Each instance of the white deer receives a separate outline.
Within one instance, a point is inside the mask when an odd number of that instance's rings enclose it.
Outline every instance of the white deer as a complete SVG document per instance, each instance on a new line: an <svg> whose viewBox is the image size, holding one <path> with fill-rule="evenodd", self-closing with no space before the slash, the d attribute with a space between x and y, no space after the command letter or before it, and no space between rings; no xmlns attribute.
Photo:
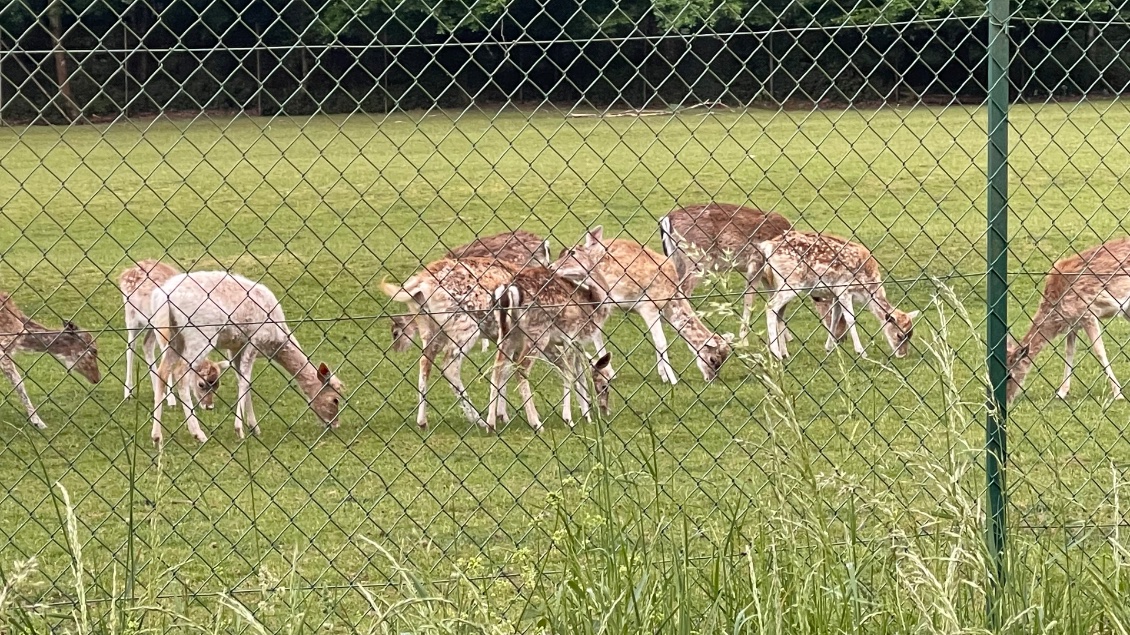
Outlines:
<svg viewBox="0 0 1130 635"><path fill-rule="evenodd" d="M229 352L237 375L238 394L235 412L235 431L241 439L245 422L256 436L259 431L251 400L250 383L254 362L260 354L276 362L294 378L316 414L331 427L336 428L344 387L324 363L316 367L302 351L298 342L288 327L279 301L267 287L238 275L222 271L181 273L162 284L152 296L154 321L162 351L155 405L152 439L159 444L162 439L161 422L164 386L171 382L178 385L190 433L200 442L207 441L189 401L187 380L200 382L201 365L215 348Z"/></svg>
<svg viewBox="0 0 1130 635"><path fill-rule="evenodd" d="M158 379L156 368L157 337L152 327L152 293L164 282L181 273L178 269L156 260L142 260L122 271L118 280L124 303L124 316L127 333L126 360L126 372L124 386L124 395L126 399L132 398L135 390L135 365L137 342L141 339L143 355L155 390ZM231 363L227 361L215 363L205 359L201 364L201 381L192 385L198 404L210 411L214 406L214 394L219 387L221 374ZM177 404L170 385L167 395L167 403L171 408Z"/></svg>

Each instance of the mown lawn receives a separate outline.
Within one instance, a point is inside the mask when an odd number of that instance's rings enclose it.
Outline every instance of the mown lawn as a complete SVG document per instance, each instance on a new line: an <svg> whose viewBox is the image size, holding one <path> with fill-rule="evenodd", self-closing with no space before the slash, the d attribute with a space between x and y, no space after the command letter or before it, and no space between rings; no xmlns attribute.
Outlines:
<svg viewBox="0 0 1130 635"><path fill-rule="evenodd" d="M69 561L53 484L60 480L75 500L87 569L103 595L133 567L136 578L175 596L250 588L294 564L304 584L327 588L384 582L388 566L376 561L359 537L376 540L413 567L442 577L469 562L489 576L504 568L519 548L545 551L547 494L569 489L593 469L597 438L627 481L650 483L650 496L623 502L656 517L679 517L701 527L734 500L757 507L775 475L762 459L767 448L803 442L821 471L893 497L910 509L931 507L906 453L940 455L981 442L983 284L985 111L977 108L923 108L806 112L693 112L661 117L597 119L524 112L299 118L137 122L69 129L43 127L0 130L0 281L35 318L57 325L65 317L97 332L105 379L92 388L46 357L21 361L49 431L31 429L11 389L0 411L4 444L0 454L2 563L38 554L43 598L57 600ZM794 309L795 342L780 381L803 427L803 441L782 435L764 415L765 389L750 364L735 358L716 381L705 385L681 341L671 347L684 381L673 387L658 384L652 346L637 317L614 317L609 337L618 371L613 417L570 433L554 414L544 435L533 436L520 417L495 437L465 423L442 379L435 383L431 430L414 426L416 355L391 353L386 315L400 310L373 289L383 275L399 281L448 248L482 234L520 226L568 244L596 224L659 248L655 219L674 207L710 199L751 204L779 211L803 227L854 236L872 249L887 272L889 294L900 307L925 312L913 355L891 359L872 316L860 318L873 362L860 362L848 347L828 357L808 306ZM156 255L190 268L224 267L262 280L276 291L310 356L336 367L351 393L341 429L326 433L284 376L262 363L254 387L263 438L239 442L231 429L234 381L226 382L218 408L203 417L212 439L194 446L175 411L167 418L171 441L159 457L149 441L149 385L139 401L122 401L124 340L116 273L133 260ZM1123 139L1130 113L1123 101L1020 107L1012 111L1011 322L1019 335L1037 305L1039 278L1054 259L1121 232L1130 196L1123 184L1130 156ZM1050 350L1011 416L1013 526L1108 521L1108 494L1130 457L1122 436L1130 405L1106 403L1110 391L1093 357L1081 354L1073 394L1066 403L1053 398L1063 367ZM1111 324L1107 345L1118 373L1130 378L1124 323ZM697 302L719 330L736 331L738 323L716 306L726 298L707 289ZM485 404L487 354L476 353L465 371L476 404ZM938 305L935 278L953 290L976 329ZM541 412L559 411L560 382L542 368ZM956 355L948 368L925 344L940 336ZM762 352L764 317L757 313L749 355ZM983 475L971 474L961 485L978 490Z"/></svg>

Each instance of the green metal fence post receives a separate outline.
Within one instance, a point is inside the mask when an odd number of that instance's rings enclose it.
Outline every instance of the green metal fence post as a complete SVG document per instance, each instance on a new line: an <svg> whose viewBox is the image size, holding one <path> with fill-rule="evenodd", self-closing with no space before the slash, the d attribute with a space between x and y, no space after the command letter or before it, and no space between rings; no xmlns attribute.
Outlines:
<svg viewBox="0 0 1130 635"><path fill-rule="evenodd" d="M990 622L995 628L999 623L998 599L1005 583L1006 492L1004 471L1006 463L1006 391L1007 287L1008 143L1008 112L1009 92L1008 69L1009 47L1008 30L1009 0L989 0L988 98L987 277L987 360L991 390L990 403L986 424L986 462L988 505L987 542L994 569L988 609Z"/></svg>

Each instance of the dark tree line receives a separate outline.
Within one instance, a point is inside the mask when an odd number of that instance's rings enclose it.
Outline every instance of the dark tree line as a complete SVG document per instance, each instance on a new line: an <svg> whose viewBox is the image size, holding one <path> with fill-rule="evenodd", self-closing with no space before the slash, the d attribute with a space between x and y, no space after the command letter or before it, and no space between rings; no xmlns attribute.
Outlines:
<svg viewBox="0 0 1130 635"><path fill-rule="evenodd" d="M984 91L986 28L981 0L517 0L404 0L13 0L0 7L0 117L5 121L62 121L178 110L225 109L294 114L463 106L473 102L542 101L637 107L719 101L729 103L805 101L859 102L980 99ZM1122 93L1130 79L1129 29L1119 24L1128 14L1106 2L1014 0L1012 82L1020 98L1095 92Z"/></svg>

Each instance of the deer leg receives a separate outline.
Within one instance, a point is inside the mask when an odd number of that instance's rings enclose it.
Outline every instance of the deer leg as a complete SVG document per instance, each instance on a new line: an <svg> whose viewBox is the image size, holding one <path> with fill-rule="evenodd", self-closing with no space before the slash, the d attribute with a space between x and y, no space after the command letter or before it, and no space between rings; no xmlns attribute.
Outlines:
<svg viewBox="0 0 1130 635"><path fill-rule="evenodd" d="M784 328L781 320L782 312L789 302L796 297L796 292L789 290L784 289L776 291L771 297L766 308L767 333L769 340L770 353L779 359L783 359L788 356L787 348L784 336Z"/></svg>
<svg viewBox="0 0 1130 635"><path fill-rule="evenodd" d="M837 324L843 319L842 314L842 310L838 302L830 302L822 300L816 300L817 307L821 314L821 320L827 330L828 334L825 346L826 352L832 352L838 345L842 338L842 334L838 337L835 329Z"/></svg>
<svg viewBox="0 0 1130 635"><path fill-rule="evenodd" d="M203 443L207 440L207 436L203 431L199 421L196 415L193 403L191 399L191 382L195 372L190 370L179 375L175 385L181 397L182 406L185 414L186 425L190 433L198 442Z"/></svg>
<svg viewBox="0 0 1130 635"><path fill-rule="evenodd" d="M506 350L506 343L502 342L498 347L491 373L490 395L488 403L488 413L485 427L488 432L496 432L500 408L505 399L504 390L510 363Z"/></svg>
<svg viewBox="0 0 1130 635"><path fill-rule="evenodd" d="M572 413L572 398L574 390L577 390L578 398L583 415L587 415L588 406L586 402L587 394L580 392L575 369L572 363L574 356L566 344L560 347L554 346L546 346L542 353L546 360L551 363L561 376L563 382L562 419L572 428L574 424Z"/></svg>
<svg viewBox="0 0 1130 635"><path fill-rule="evenodd" d="M745 276L746 280L746 287L743 296L743 308L739 330L738 339L743 342L747 341L755 294L756 286L760 280L760 276L755 272L747 272ZM781 318L783 321L783 314Z"/></svg>
<svg viewBox="0 0 1130 635"><path fill-rule="evenodd" d="M251 378L257 352L250 348L244 348L233 361L237 371L237 414L235 422L236 433L242 440L243 436L243 425L244 423L254 436L260 436L260 431L252 404Z"/></svg>
<svg viewBox="0 0 1130 635"><path fill-rule="evenodd" d="M444 362L442 368L442 373L452 388L467 420L484 428L487 427L480 414L474 407L467 395L461 376L461 366L465 352L463 348L457 347Z"/></svg>
<svg viewBox="0 0 1130 635"><path fill-rule="evenodd" d="M570 365L573 385L578 397L581 414L588 423L592 423L592 414L591 416L592 402L588 390L587 380L585 374L586 366L584 356L580 351L574 351L572 358L572 364Z"/></svg>
<svg viewBox="0 0 1130 635"><path fill-rule="evenodd" d="M638 306L637 310L647 325L657 350L657 366L661 381L669 383L673 385L677 383L677 377L669 362L668 351L668 344L662 327L660 310L654 305L649 303L643 303Z"/></svg>
<svg viewBox="0 0 1130 635"><path fill-rule="evenodd" d="M127 338L125 355L126 361L126 366L124 384L124 398L129 399L134 396L135 380L135 374L134 370L136 353L135 352L136 344L141 330L127 327Z"/></svg>
<svg viewBox="0 0 1130 635"><path fill-rule="evenodd" d="M154 392L157 393L157 382L160 381L157 371L158 360L157 349L157 339L152 329L146 333L142 343L142 352L147 365L148 374L150 377ZM173 394L174 386L171 384L166 384L166 389L163 391L166 396L166 402L169 407L175 407L177 402Z"/></svg>
<svg viewBox="0 0 1130 635"><path fill-rule="evenodd" d="M445 341L441 334L434 337L428 337L421 331L421 338L424 345L422 354L419 361L418 393L419 397L417 420L418 426L423 429L427 429L427 415L426 411L429 376L437 357L442 357Z"/></svg>
<svg viewBox="0 0 1130 635"><path fill-rule="evenodd" d="M166 377L171 369L173 352L166 350L162 357L160 365L156 371L156 377L153 383L154 393L154 409L151 436L152 441L158 446L162 443L163 435L161 423L167 385Z"/></svg>
<svg viewBox="0 0 1130 635"><path fill-rule="evenodd" d="M1113 399L1117 400L1122 398L1121 388L1108 358L1101 334L1101 327L1097 319L1092 317L1083 322L1083 328L1085 333L1091 341L1092 349L1098 358L1111 384Z"/></svg>
<svg viewBox="0 0 1130 635"><path fill-rule="evenodd" d="M542 429L542 425L539 415L537 411L533 393L529 383L529 371L532 366L534 359L531 355L526 355L518 361L519 391L526 412L528 424L536 433L540 433Z"/></svg>
<svg viewBox="0 0 1130 635"><path fill-rule="evenodd" d="M854 350L861 357L867 359L866 350L861 341L858 333L852 300L850 294L845 292L837 294L835 300L841 311L842 315L848 326L848 330L852 339Z"/></svg>
<svg viewBox="0 0 1130 635"><path fill-rule="evenodd" d="M36 408L31 401L28 395L21 376L13 360L6 354L0 352L0 370L11 383L14 389L25 408L30 422L38 429L45 429L46 425L42 420L37 413Z"/></svg>
<svg viewBox="0 0 1130 635"><path fill-rule="evenodd" d="M1073 330L1068 332L1065 339L1066 347L1064 358L1065 366L1062 383L1056 393L1058 398L1066 399L1069 394L1073 369L1073 365L1077 342L1077 331Z"/></svg>

